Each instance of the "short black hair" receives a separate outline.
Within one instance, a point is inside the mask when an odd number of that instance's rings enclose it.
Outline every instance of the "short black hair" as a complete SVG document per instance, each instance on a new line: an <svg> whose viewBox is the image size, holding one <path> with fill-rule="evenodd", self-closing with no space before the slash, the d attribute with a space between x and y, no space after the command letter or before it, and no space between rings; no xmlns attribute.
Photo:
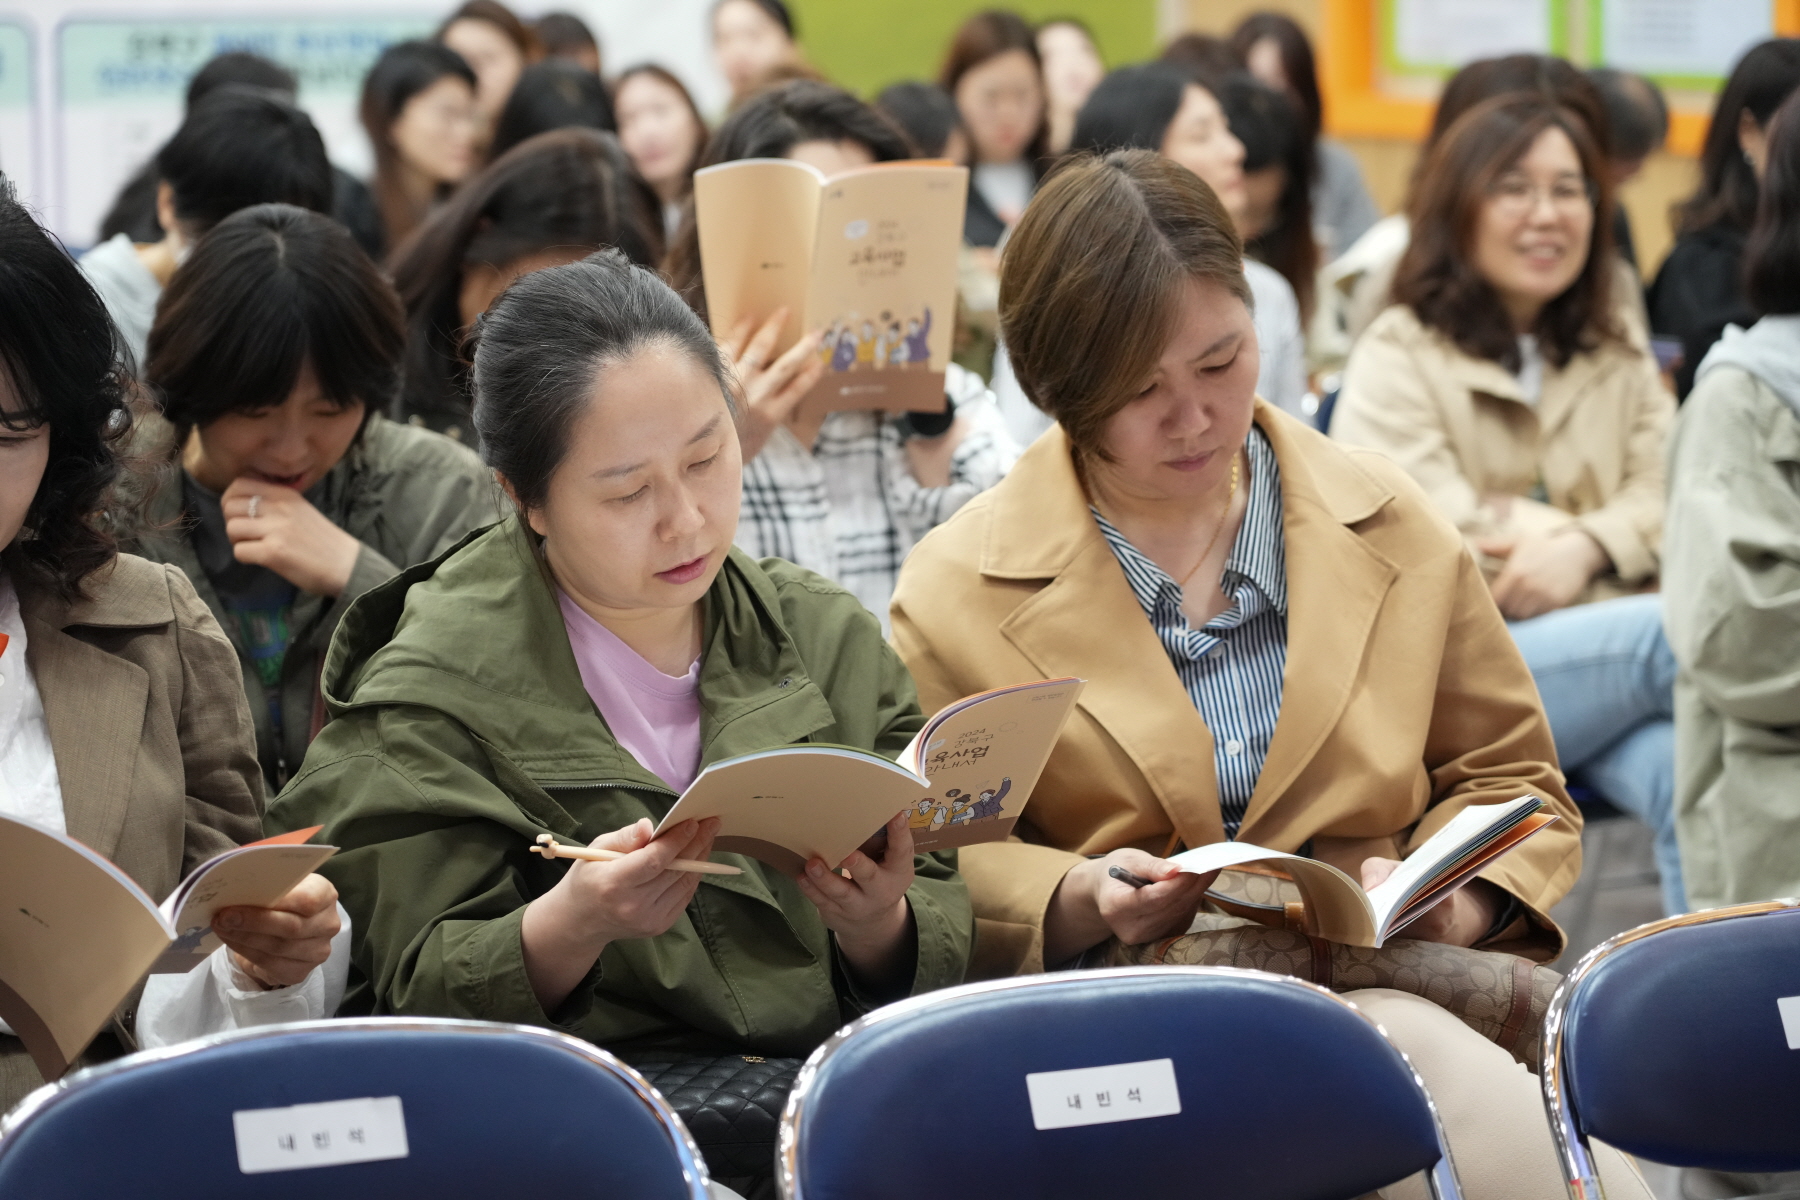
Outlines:
<svg viewBox="0 0 1800 1200"><path fill-rule="evenodd" d="M507 289L477 323L473 361L474 421L484 462L506 480L517 503L526 511L543 505L553 475L567 453L570 427L591 400L598 373L644 346L658 343L672 346L706 370L731 408L723 359L706 325L652 269L631 262L622 252L610 248L576 263L529 273Z"/></svg>
<svg viewBox="0 0 1800 1200"><path fill-rule="evenodd" d="M95 520L120 470L116 445L129 429L126 383L115 329L99 296L62 246L33 220L0 174L0 370L15 391L19 406L0 413L0 427L16 432L50 426L49 460L17 540L0 550L0 558L18 583L40 586L67 600L80 595L82 582L113 559L117 544Z"/></svg>
<svg viewBox="0 0 1800 1200"><path fill-rule="evenodd" d="M199 242L165 288L148 341L144 378L182 445L188 432L230 412L254 412L281 404L292 391L304 365L310 364L324 394L341 408L360 403L371 413L388 407L398 392L405 333L400 303L392 287L344 227L328 217L292 205L268 204L244 209L219 224Z"/></svg>
<svg viewBox="0 0 1800 1200"><path fill-rule="evenodd" d="M1103 153L1119 149L1144 149L1160 153L1167 130L1180 108L1186 87L1199 83L1192 72L1170 61L1156 61L1122 67L1109 72L1092 92L1077 115L1069 150Z"/></svg>
<svg viewBox="0 0 1800 1200"><path fill-rule="evenodd" d="M280 95L292 103L298 96L298 79L292 71L267 57L247 51L227 51L211 58L190 78L185 97L185 108L190 109L206 96L223 86L232 85L263 89Z"/></svg>
<svg viewBox="0 0 1800 1200"><path fill-rule="evenodd" d="M748 0L779 26L791 41L797 38L797 25L790 7L782 0ZM714 15L728 0L716 0L713 10Z"/></svg>
<svg viewBox="0 0 1800 1200"><path fill-rule="evenodd" d="M1607 113L1611 136L1609 151L1612 158L1623 161L1640 160L1662 147L1668 133L1669 115L1666 100L1657 85L1646 77L1613 68L1600 67L1591 69L1586 73L1598 90Z"/></svg>
<svg viewBox="0 0 1800 1200"><path fill-rule="evenodd" d="M1745 293L1751 305L1759 315L1783 315L1800 313L1800 91L1788 98L1770 119L1767 157L1759 204L1745 248Z"/></svg>
<svg viewBox="0 0 1800 1200"><path fill-rule="evenodd" d="M332 209L333 177L322 139L309 117L301 110L265 90L226 85L202 97L157 156L158 174L173 190L175 215L199 236L236 211L253 205L280 202L326 213Z"/></svg>
<svg viewBox="0 0 1800 1200"><path fill-rule="evenodd" d="M902 129L923 157L934 158L942 156L952 133L961 127L962 121L954 100L942 86L932 82L907 81L889 85L876 96L872 106Z"/></svg>
<svg viewBox="0 0 1800 1200"><path fill-rule="evenodd" d="M533 24L533 28L546 54L555 57L571 56L573 52L590 48L599 54L601 47L598 39L589 26L577 15L562 10L542 14Z"/></svg>
<svg viewBox="0 0 1800 1200"><path fill-rule="evenodd" d="M540 133L568 127L583 127L617 133L617 124L612 102L599 76L566 59L551 58L525 67L499 116L489 155L495 159L520 143Z"/></svg>

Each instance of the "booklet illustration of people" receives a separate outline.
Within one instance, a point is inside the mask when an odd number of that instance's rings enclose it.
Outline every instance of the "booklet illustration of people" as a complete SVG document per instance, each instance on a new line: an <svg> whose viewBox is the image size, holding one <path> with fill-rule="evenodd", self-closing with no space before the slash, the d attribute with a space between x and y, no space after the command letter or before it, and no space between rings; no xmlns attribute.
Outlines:
<svg viewBox="0 0 1800 1200"><path fill-rule="evenodd" d="M662 820L656 832L688 819L722 818L714 849L753 856L796 876L814 855L836 867L901 812L907 812L918 853L1004 839L1011 833L1082 689L1080 679L1058 678L1001 688L957 700L932 717L897 760L850 747L806 743L741 756L707 766Z"/></svg>
<svg viewBox="0 0 1800 1200"><path fill-rule="evenodd" d="M788 314L776 347L783 353L807 330L823 329L819 352L827 370L800 406L814 413L842 409L944 411L944 380L954 329L957 270L968 182L968 169L938 161L882 163L829 177L808 164L786 159L746 159L705 168L694 175L694 196L707 304L714 336L725 339L746 316L759 324L784 305Z"/></svg>
<svg viewBox="0 0 1800 1200"><path fill-rule="evenodd" d="M1170 857L1185 872L1196 874L1243 869L1255 874L1272 874L1290 880L1305 902L1306 932L1329 941L1365 947L1379 947L1494 861L1558 819L1557 814L1541 812L1543 800L1529 795L1502 803L1469 805L1408 856L1387 880L1368 890L1338 868L1314 859L1235 841L1212 843Z"/></svg>
<svg viewBox="0 0 1800 1200"><path fill-rule="evenodd" d="M281 898L334 852L336 847L308 844L317 826L227 850L197 867L159 906L130 877L98 853L71 838L0 815L0 1018L21 1038L45 1080L63 1075L145 974L185 972L203 961L221 943L210 927L215 912L234 905L266 906Z"/></svg>

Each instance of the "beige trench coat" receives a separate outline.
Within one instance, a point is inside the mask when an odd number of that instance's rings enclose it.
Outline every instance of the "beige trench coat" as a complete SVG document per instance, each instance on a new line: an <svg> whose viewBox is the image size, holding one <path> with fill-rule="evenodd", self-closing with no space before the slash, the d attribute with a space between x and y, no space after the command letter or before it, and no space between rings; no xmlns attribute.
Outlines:
<svg viewBox="0 0 1800 1200"><path fill-rule="evenodd" d="M1563 818L1483 873L1522 901L1527 913L1486 946L1548 961L1561 951L1564 936L1546 914L1580 871L1579 816L1566 794L1535 687L1470 556L1412 482L1378 455L1345 449L1259 399L1255 419L1268 436L1280 466L1289 597L1287 662L1281 711L1265 765L1240 830L1240 840L1291 852L1312 841L1315 855L1354 874L1367 855L1402 857L1466 805L1538 794ZM1088 684L1010 842L966 847L959 854L979 922L972 978L1041 970L1043 914L1063 874L1082 857L1132 845L1162 855L1173 839L1192 847L1224 839L1211 737L1092 517L1060 427L1053 427L1030 448L1008 477L921 541L902 570L892 609L894 643L915 677L925 712L972 692L1035 678L1079 675Z"/></svg>

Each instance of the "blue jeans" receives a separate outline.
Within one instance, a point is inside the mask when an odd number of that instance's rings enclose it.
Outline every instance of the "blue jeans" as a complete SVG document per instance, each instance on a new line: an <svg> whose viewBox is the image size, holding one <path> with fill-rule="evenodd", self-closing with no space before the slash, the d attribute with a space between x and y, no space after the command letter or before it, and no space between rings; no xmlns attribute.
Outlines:
<svg viewBox="0 0 1800 1200"><path fill-rule="evenodd" d="M1677 667L1663 630L1660 596L1642 595L1575 606L1508 625L1537 684L1565 774L1652 828L1665 910L1670 916L1687 910L1673 814L1674 737L1672 689Z"/></svg>

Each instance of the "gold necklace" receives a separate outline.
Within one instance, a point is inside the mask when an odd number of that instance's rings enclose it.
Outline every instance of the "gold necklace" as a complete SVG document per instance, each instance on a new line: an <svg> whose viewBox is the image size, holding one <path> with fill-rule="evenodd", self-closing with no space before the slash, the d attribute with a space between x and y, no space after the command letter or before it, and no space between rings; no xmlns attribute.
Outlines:
<svg viewBox="0 0 1800 1200"><path fill-rule="evenodd" d="M1184 589L1194 573L1198 571L1213 551L1227 522L1239 483L1241 459L1240 455L1234 452L1227 500L1214 531L1203 553L1188 572L1175 580L1178 586Z"/></svg>

